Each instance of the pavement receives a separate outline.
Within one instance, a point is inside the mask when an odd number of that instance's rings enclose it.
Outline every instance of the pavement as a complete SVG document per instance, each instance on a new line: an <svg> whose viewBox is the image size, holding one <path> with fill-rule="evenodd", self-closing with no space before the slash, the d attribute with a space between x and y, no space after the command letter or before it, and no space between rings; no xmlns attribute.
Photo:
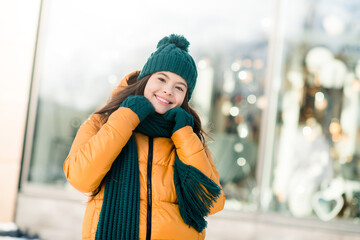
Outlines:
<svg viewBox="0 0 360 240"><path fill-rule="evenodd" d="M207 220L208 224L206 240L313 240L317 239L326 240L360 240L360 234L325 230L313 228L298 227L261 222L257 222L247 219L239 219L237 220L219 217L210 216ZM25 231L21 231L15 223L0 223L0 240L12 240L16 239L21 240L41 240L38 236L29 234ZM51 237L44 237L44 239L63 239L65 238ZM79 239L76 237L66 238L64 239Z"/></svg>
<svg viewBox="0 0 360 240"><path fill-rule="evenodd" d="M0 222L0 240L12 240L16 239L23 240L40 240L40 238L36 235L30 235L26 232L20 230L16 224L12 222L8 222L4 223Z"/></svg>

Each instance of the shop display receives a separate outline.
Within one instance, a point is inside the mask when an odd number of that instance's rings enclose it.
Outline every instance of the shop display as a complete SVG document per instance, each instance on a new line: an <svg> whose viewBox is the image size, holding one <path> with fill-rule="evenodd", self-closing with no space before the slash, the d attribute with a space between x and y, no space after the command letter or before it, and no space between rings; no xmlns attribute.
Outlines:
<svg viewBox="0 0 360 240"><path fill-rule="evenodd" d="M337 1L317 1L302 5L300 10L302 17L298 19L302 27L295 30L285 23L288 28L285 32L285 56L282 61L282 86L278 96L279 108L275 141L274 167L271 188L273 192L273 198L267 209L305 219L315 216L322 221L348 220L350 224L359 222L360 163L359 158L360 154L360 79L360 50L357 40L357 27L350 23L358 20L358 7L354 7L354 1L339 5ZM292 1L300 5L301 1ZM286 16L291 16L291 12L287 12Z"/></svg>
<svg viewBox="0 0 360 240"><path fill-rule="evenodd" d="M312 206L315 212L320 219L324 221L329 221L336 217L344 206L344 201L343 196L345 189L344 182L342 178L336 178L338 179L333 179L328 188L322 191L315 193L312 199Z"/></svg>
<svg viewBox="0 0 360 240"><path fill-rule="evenodd" d="M278 158L276 164L273 187L276 198L280 203L285 203L293 216L300 217L308 217L314 214L324 221L330 221L337 217L350 218L354 215L353 198L359 190L359 172L355 171L357 162L355 146L358 140L358 127L359 121L356 117L359 113L359 90L352 87L357 80L354 73L349 73L343 61L338 60L332 52L326 47L313 47L305 55L306 70L303 75L292 72L288 73L289 88L284 94L282 100L282 125L279 136ZM302 76L306 80L304 84L295 84L298 76ZM351 165L353 169L346 166Z"/></svg>

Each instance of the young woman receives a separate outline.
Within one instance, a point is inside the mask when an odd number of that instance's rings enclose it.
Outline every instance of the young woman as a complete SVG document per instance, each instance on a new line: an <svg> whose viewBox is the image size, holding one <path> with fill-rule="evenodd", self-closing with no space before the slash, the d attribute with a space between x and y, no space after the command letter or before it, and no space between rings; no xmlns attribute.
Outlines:
<svg viewBox="0 0 360 240"><path fill-rule="evenodd" d="M188 104L196 84L197 72L195 62L188 52L189 42L182 36L173 34L159 41L157 49L149 58L141 71L134 72L126 76L115 90L107 104L94 114L80 127L64 165L64 172L69 183L81 192L91 193L84 217L82 235L83 239L122 239L126 240L139 239L205 239L206 217L223 209L225 198L219 182L219 176L207 147L199 116Z"/></svg>

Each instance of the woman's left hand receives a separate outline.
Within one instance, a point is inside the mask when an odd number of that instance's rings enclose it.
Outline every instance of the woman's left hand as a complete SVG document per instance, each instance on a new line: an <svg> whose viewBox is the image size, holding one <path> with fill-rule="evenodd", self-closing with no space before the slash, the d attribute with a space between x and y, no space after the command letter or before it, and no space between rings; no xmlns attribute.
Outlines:
<svg viewBox="0 0 360 240"><path fill-rule="evenodd" d="M172 131L172 134L178 130L186 126L190 126L193 127L194 125L194 121L192 115L191 115L182 108L180 107L176 107L169 110L165 113L163 115L164 118L169 121L174 121L175 123L174 127Z"/></svg>

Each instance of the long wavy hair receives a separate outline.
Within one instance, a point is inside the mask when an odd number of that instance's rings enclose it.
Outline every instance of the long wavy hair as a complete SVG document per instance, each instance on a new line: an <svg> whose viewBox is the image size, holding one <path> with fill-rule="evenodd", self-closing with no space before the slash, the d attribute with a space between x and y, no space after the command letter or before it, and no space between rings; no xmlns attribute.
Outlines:
<svg viewBox="0 0 360 240"><path fill-rule="evenodd" d="M135 75L130 76L127 82L128 86L123 87L109 99L107 103L93 114L100 114L100 121L104 124L106 123L109 117L112 113L118 109L121 104L128 96L133 95L144 95L144 90L147 83L151 75L148 75L138 81L137 80L137 74L133 74ZM194 126L193 128L194 132L199 138L204 146L206 145L206 136L210 136L202 129L201 121L199 116L195 110L190 106L188 102L189 100L188 91L187 91L183 102L181 107L193 117L194 121ZM89 201L91 201L100 191L103 184L104 184L105 179L104 177L99 186L94 191L90 193L90 197Z"/></svg>

